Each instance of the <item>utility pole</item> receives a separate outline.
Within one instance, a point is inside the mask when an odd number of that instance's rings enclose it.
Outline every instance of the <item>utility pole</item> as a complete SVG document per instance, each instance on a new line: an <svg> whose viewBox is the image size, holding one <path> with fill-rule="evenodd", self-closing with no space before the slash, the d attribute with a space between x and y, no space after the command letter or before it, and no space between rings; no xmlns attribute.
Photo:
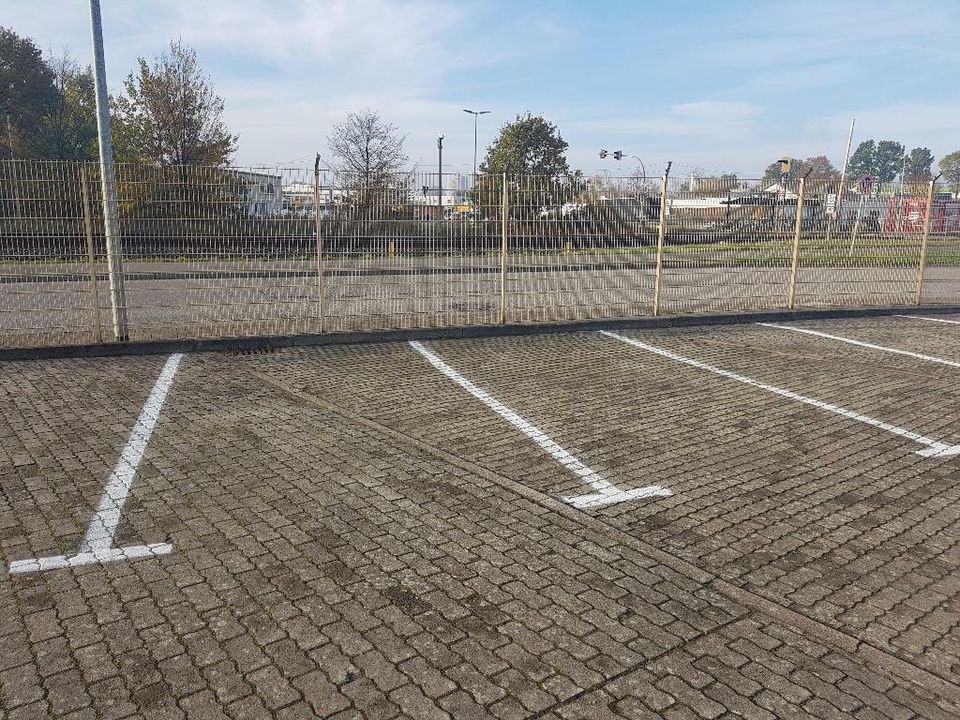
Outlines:
<svg viewBox="0 0 960 720"><path fill-rule="evenodd" d="M99 0L90 0L91 27L94 57L95 90L102 192L106 247L113 327L115 340L120 342L129 340L118 213L117 190L111 138L109 101L107 92L100 6Z"/></svg>
<svg viewBox="0 0 960 720"><path fill-rule="evenodd" d="M438 221L443 221L442 184L442 153L444 136L441 132L438 137L438 189L437 193L438 213Z"/></svg>
<svg viewBox="0 0 960 720"><path fill-rule="evenodd" d="M477 166L478 131L478 117L481 115L488 114L492 111L486 110L480 110L464 109L463 111L474 116L474 145L473 172L474 182L476 182Z"/></svg>

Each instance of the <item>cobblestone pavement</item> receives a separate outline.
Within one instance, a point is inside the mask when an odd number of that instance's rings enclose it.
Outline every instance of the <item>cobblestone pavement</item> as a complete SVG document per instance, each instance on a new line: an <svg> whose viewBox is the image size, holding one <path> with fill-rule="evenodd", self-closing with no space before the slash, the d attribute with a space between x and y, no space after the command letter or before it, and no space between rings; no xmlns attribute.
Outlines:
<svg viewBox="0 0 960 720"><path fill-rule="evenodd" d="M621 333L624 337L887 423L879 427L594 333L425 343L425 348L527 425L524 431L438 370L407 343L184 356L124 505L114 545L172 542L169 555L18 574L7 572L10 561L78 552L105 484L166 357L0 363L0 712L3 718L676 718L956 718L960 706L960 456L925 457L916 436L960 444L960 368L779 328L743 325ZM790 325L960 363L960 325L894 317ZM580 511L563 500L591 490L543 436L621 490L659 484L673 493Z"/></svg>

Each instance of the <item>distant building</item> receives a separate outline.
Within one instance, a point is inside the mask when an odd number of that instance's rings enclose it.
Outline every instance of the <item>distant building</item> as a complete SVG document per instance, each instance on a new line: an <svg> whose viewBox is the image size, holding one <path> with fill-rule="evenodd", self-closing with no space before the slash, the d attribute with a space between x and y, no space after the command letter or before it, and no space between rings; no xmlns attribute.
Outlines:
<svg viewBox="0 0 960 720"><path fill-rule="evenodd" d="M315 217L315 188L313 184L299 182L282 186L282 214L306 217ZM319 189L321 216L325 217L331 214L335 206L343 201L345 191L341 188L321 185Z"/></svg>
<svg viewBox="0 0 960 720"><path fill-rule="evenodd" d="M233 169L228 171L241 182L240 195L246 215L252 217L266 217L280 214L283 204L281 176L250 171Z"/></svg>
<svg viewBox="0 0 960 720"><path fill-rule="evenodd" d="M457 207L465 204L463 193L459 188L444 188L439 196L436 188L425 187L416 192L411 193L408 200L414 211L414 218L418 220L436 219L438 214L438 206L442 209L444 216L449 216Z"/></svg>

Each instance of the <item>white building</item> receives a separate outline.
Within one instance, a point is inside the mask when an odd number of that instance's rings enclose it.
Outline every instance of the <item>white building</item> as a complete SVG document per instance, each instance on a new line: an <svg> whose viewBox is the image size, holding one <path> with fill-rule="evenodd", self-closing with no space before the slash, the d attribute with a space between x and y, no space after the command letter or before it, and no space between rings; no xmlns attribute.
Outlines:
<svg viewBox="0 0 960 720"><path fill-rule="evenodd" d="M282 191L282 211L284 215L312 217L315 215L314 203L315 188L312 183L296 182L283 186ZM321 185L319 189L321 212L322 217L330 215L335 205L341 203L346 193L343 189L330 186Z"/></svg>
<svg viewBox="0 0 960 720"><path fill-rule="evenodd" d="M280 214L283 205L281 176L244 170L233 169L229 171L241 182L241 201L247 215L251 217L266 217Z"/></svg>

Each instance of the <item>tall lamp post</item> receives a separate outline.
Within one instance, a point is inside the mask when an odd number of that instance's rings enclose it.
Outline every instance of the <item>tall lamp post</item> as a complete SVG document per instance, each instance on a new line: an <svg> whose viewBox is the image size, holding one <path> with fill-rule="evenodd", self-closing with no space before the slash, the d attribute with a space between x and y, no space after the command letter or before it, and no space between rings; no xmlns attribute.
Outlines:
<svg viewBox="0 0 960 720"><path fill-rule="evenodd" d="M478 124L478 116L488 114L492 111L486 110L480 110L464 109L463 111L474 116L474 146L473 171L474 183L476 178L477 170Z"/></svg>
<svg viewBox="0 0 960 720"><path fill-rule="evenodd" d="M114 338L118 341L128 341L127 311L125 295L116 183L110 124L109 103L106 82L100 4L99 0L90 0L91 27L94 62L95 101L97 118L99 153L103 199L104 227Z"/></svg>
<svg viewBox="0 0 960 720"><path fill-rule="evenodd" d="M443 221L442 191L442 152L444 135L441 132L438 137L438 195L437 199L438 207L438 221Z"/></svg>

